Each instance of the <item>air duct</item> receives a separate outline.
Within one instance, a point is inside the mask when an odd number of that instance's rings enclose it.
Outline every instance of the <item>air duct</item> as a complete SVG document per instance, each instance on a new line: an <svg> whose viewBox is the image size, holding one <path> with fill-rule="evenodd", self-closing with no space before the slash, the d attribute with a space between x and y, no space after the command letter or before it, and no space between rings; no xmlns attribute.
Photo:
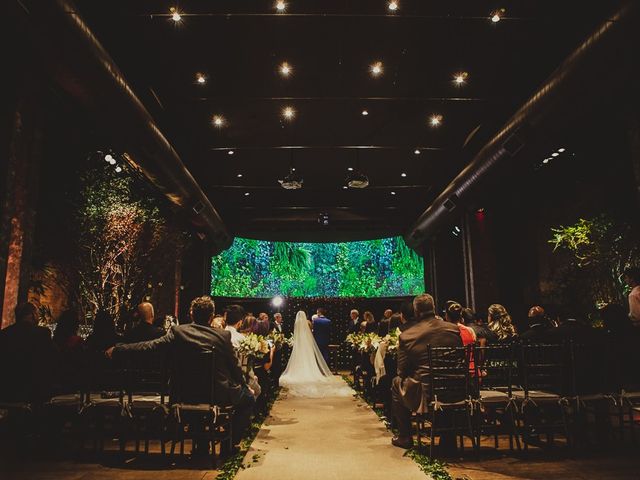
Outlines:
<svg viewBox="0 0 640 480"><path fill-rule="evenodd" d="M529 136L533 131L537 133L567 120L567 112L573 118L578 118L588 103L607 101L601 92L618 90L622 71L638 60L636 50L640 29L638 22L639 2L630 1L586 39L556 70L535 94L524 104L420 216L405 235L406 244L416 249L445 223L464 200L468 198L488 176L496 171L523 148ZM563 112L560 119L554 118L554 112Z"/></svg>

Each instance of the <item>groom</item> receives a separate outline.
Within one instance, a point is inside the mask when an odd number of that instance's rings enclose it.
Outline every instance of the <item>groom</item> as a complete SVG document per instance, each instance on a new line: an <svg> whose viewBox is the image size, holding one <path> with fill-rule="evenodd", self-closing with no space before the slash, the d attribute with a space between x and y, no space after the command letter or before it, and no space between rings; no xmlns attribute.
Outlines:
<svg viewBox="0 0 640 480"><path fill-rule="evenodd" d="M324 308L317 308L317 317L313 319L313 335L318 346L328 366L329 363L329 355L330 333L331 320L325 317L325 312Z"/></svg>

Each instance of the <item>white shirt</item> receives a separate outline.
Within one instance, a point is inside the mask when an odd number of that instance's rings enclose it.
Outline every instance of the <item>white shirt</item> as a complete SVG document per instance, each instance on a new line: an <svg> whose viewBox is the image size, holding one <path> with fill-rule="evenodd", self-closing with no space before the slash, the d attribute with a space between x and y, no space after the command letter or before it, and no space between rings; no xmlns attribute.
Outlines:
<svg viewBox="0 0 640 480"><path fill-rule="evenodd" d="M230 332L231 332L231 342L234 348L238 348L239 346L240 341L245 338L245 336L237 331L235 327L227 325L224 329Z"/></svg>
<svg viewBox="0 0 640 480"><path fill-rule="evenodd" d="M280 324L276 322L274 322L275 329L280 333L282 333L282 331L281 324Z"/></svg>
<svg viewBox="0 0 640 480"><path fill-rule="evenodd" d="M636 285L631 291L628 298L629 302L629 309L630 311L629 316L634 325L640 327L640 285Z"/></svg>

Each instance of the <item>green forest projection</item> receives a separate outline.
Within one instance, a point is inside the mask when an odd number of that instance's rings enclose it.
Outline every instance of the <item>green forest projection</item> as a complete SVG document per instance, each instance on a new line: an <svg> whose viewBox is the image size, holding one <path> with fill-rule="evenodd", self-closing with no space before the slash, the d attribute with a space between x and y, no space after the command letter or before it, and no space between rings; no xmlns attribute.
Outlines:
<svg viewBox="0 0 640 480"><path fill-rule="evenodd" d="M401 236L383 239L341 243L303 243L275 242L236 238L230 248L212 259L211 280L211 295L234 297L269 297L277 295L296 297L378 297L415 295L424 291L424 272L422 259L412 250L407 247Z"/></svg>

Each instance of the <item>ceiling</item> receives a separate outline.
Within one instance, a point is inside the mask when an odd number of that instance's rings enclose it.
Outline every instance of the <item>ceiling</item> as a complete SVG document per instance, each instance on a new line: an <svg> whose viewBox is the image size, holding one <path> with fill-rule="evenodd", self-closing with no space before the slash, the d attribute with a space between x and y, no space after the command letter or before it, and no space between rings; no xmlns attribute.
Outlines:
<svg viewBox="0 0 640 480"><path fill-rule="evenodd" d="M106 48L234 235L276 239L339 240L402 234L493 134L577 45L612 12L618 2L610 2L400 0L397 12L390 13L385 0L288 0L285 14L277 13L274 2L247 0L194 0L182 2L113 0L106 2L76 0L81 14ZM370 179L370 187L361 190L343 189L348 167L361 169ZM277 184L293 166L304 177L304 189L288 192ZM292 67L292 74L284 79L277 69L285 61ZM374 78L369 67L378 61L383 63L383 73ZM506 10L500 22L493 23L489 18L498 7ZM293 120L285 120L281 114L285 106L296 110ZM452 81L459 71L469 74L463 86ZM211 123L215 114L224 117L224 126L217 128ZM182 20L173 22L169 8L177 7ZM329 214L329 226L318 224L319 213ZM430 126L431 115L442 115L441 126ZM196 82L197 72L206 75L206 84Z"/></svg>

